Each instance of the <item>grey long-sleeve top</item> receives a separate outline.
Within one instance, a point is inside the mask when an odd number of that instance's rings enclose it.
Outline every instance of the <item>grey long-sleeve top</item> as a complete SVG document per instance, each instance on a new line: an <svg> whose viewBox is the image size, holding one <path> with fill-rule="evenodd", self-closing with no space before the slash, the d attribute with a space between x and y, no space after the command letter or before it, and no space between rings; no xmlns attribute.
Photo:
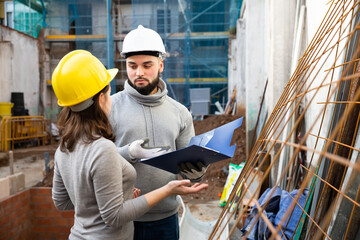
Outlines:
<svg viewBox="0 0 360 240"><path fill-rule="evenodd" d="M136 177L135 169L123 158L119 155L113 142L104 138L101 138L89 144L85 144L80 141L73 152L63 152L58 148L55 154L55 162L52 195L55 206L60 210L75 210L74 225L71 230L70 239L133 239L133 224L132 220L142 215L150 209L144 196L132 199L134 185Z"/></svg>
<svg viewBox="0 0 360 240"><path fill-rule="evenodd" d="M137 177L135 186L140 189L142 194L144 194L167 184L168 182L177 179L176 175L160 169L138 162L138 160L130 159L128 152L128 145L132 142L139 139L149 138L149 147L162 146L170 146L172 151L181 149L187 146L191 138L195 135L192 117L187 108L167 95L168 92L164 81L160 79L158 92L151 95L143 95L139 93L132 87L126 81L124 90L111 96L112 102L110 121L116 137L115 143L118 148L119 153L127 160L131 162L135 168L137 173ZM178 203L175 196L170 196L160 202L144 215L137 219L137 221L154 221L168 217L176 213L178 209Z"/></svg>

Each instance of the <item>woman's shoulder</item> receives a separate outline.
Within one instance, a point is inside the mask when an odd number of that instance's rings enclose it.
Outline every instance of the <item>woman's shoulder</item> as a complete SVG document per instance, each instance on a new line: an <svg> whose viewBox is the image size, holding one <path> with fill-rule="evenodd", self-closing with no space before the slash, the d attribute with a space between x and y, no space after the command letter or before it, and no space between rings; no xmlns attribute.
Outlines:
<svg viewBox="0 0 360 240"><path fill-rule="evenodd" d="M59 145L55 152L55 157L58 156L65 154L64 153L60 148L60 147Z"/></svg>
<svg viewBox="0 0 360 240"><path fill-rule="evenodd" d="M117 162L120 156L117 151L115 144L112 141L102 137L98 139L94 141L89 145L87 146L88 150L87 154L93 158L95 162L95 160L99 160L109 162L116 160Z"/></svg>
<svg viewBox="0 0 360 240"><path fill-rule="evenodd" d="M103 137L100 137L100 138L94 141L93 141L91 145L94 147L95 147L95 146L105 150L109 150L114 149L116 152L116 147L113 141L110 140Z"/></svg>

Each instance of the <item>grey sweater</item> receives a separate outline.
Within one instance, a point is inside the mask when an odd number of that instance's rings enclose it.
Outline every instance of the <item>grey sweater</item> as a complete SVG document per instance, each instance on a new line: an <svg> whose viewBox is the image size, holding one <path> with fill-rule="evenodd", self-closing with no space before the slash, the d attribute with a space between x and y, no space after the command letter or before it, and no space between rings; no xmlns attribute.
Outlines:
<svg viewBox="0 0 360 240"><path fill-rule="evenodd" d="M120 154L126 159L132 163L135 168L137 173L137 177L135 186L140 189L142 194L146 193L163 186L169 182L176 179L176 175L168 172L139 162L130 158L128 151L128 145L132 142L139 139L149 138L149 147L162 146L170 146L172 150L176 150L186 147L191 139L194 135L194 128L191 114L186 107L168 96L165 82L160 80L158 93L150 95L143 95L139 93L132 87L126 81L124 90L112 95L112 103L110 119L116 138L116 145ZM174 214L178 211L178 205L175 196L170 196L159 203L144 215L137 219L137 221L153 221L165 218Z"/></svg>
<svg viewBox="0 0 360 240"><path fill-rule="evenodd" d="M132 220L142 215L150 209L144 196L132 199L133 189L136 177L136 173L133 167L123 158L119 155L113 142L104 138L101 138L89 144L85 144L82 142L78 142L73 152L63 152L58 148L55 154L55 162L52 195L55 206L60 210L75 210L74 222L69 239L133 239L133 224Z"/></svg>

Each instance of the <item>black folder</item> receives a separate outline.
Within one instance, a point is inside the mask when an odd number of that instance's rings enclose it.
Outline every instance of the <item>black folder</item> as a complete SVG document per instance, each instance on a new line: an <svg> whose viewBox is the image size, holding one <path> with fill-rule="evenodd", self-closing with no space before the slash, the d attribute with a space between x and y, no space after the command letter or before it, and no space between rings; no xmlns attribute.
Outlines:
<svg viewBox="0 0 360 240"><path fill-rule="evenodd" d="M206 165L222 160L233 157L235 151L236 145L230 146L230 145L234 130L241 126L243 118L241 117L231 122L192 138L188 146L188 147L152 158L141 160L141 162L170 172L175 174L179 173L178 165L183 162L191 162L195 164L199 161Z"/></svg>

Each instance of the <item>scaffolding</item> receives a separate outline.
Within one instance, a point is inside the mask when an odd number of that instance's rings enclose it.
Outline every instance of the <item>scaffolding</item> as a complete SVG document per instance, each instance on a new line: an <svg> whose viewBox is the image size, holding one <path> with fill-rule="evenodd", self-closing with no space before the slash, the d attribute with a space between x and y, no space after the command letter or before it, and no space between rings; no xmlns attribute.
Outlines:
<svg viewBox="0 0 360 240"><path fill-rule="evenodd" d="M162 78L168 83L169 95L189 107L189 88L211 88L211 113L216 109L214 104L217 100L225 106L227 102L227 87L228 45L231 29L235 29L236 21L239 13L242 0L227 0L207 1L191 0L187 1L177 0L167 0L163 1L153 0L141 1L137 0L129 1L94 0L14 0L15 12L14 17L16 29L36 37L41 27L45 27L45 38L50 47L50 72L52 72L60 59L68 52L77 49L84 49L93 53L108 68L116 67L121 70L112 83L113 92L121 90L127 77L126 72L125 61L120 55L123 39L128 32L140 25L153 29L159 33L163 39L168 54L164 62L165 68Z"/></svg>
<svg viewBox="0 0 360 240"><path fill-rule="evenodd" d="M131 13L123 8L119 3L115 9L115 36L120 36L135 28L140 24L144 26L155 30L160 34L164 42L167 52L167 56L164 62L165 68L162 78L167 82L170 96L187 106L190 104L190 88L211 88L211 114L216 110L214 103L218 101L224 105L227 103L227 84L229 31L235 28L235 24L240 10L241 1L224 0L210 1L188 0L189 1L175 0L167 0L163 1L155 0L141 1L137 0L133 0L131 6ZM124 60L119 57L115 59L117 65L123 72L124 79L126 79ZM118 44L117 51L121 52L121 37L115 37Z"/></svg>
<svg viewBox="0 0 360 240"><path fill-rule="evenodd" d="M108 14L110 8L108 0L94 0L90 1L80 0L70 0L66 1L52 0L45 0L47 30L46 39L51 45L50 49L51 61L51 72L64 54L75 49L82 49L90 51L95 56L108 68L112 68L113 64L112 55L113 57L112 39L110 15Z"/></svg>

